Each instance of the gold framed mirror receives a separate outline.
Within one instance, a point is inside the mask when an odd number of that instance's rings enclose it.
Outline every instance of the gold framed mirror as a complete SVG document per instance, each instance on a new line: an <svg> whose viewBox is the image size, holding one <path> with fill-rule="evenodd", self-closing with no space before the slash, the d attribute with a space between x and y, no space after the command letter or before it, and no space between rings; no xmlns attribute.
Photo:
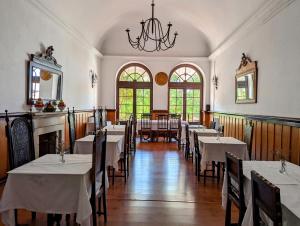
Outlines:
<svg viewBox="0 0 300 226"><path fill-rule="evenodd" d="M247 56L243 53L241 62L238 69L236 70L235 83L235 101L237 104L246 103L256 103L257 101L257 62L252 60Z"/></svg>

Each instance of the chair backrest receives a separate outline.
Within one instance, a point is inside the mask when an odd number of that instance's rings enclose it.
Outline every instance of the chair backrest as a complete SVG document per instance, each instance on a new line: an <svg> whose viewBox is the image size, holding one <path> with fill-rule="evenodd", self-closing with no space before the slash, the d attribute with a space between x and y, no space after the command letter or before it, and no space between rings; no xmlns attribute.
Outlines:
<svg viewBox="0 0 300 226"><path fill-rule="evenodd" d="M280 189L268 181L263 177L255 171L251 171L252 198L253 212L253 225L256 226L261 225L260 222L262 221L260 217L260 211L264 212L273 222L273 225L276 226L282 225L282 213L280 197Z"/></svg>
<svg viewBox="0 0 300 226"><path fill-rule="evenodd" d="M216 123L214 121L210 121L209 128L211 129L215 129Z"/></svg>
<svg viewBox="0 0 300 226"><path fill-rule="evenodd" d="M129 147L130 143L130 134L129 136L130 128L130 124L128 120L127 123L125 126L125 131L124 142L123 146L124 144L124 156L125 158L127 154L128 156L130 145Z"/></svg>
<svg viewBox="0 0 300 226"><path fill-rule="evenodd" d="M92 163L92 167L90 177L91 175L92 191L92 197L96 196L96 185L97 181L101 183L101 187L97 189L105 188L105 184L106 158L106 147L107 133L106 131L104 132L100 131L95 135L93 143Z"/></svg>
<svg viewBox="0 0 300 226"><path fill-rule="evenodd" d="M98 129L99 131L101 128L101 115L99 109L95 109L95 107L93 111L94 125L94 130L96 135Z"/></svg>
<svg viewBox="0 0 300 226"><path fill-rule="evenodd" d="M244 213L246 209L245 204L244 192L243 185L244 181L243 170L243 165L242 160L233 155L232 153L227 152L225 153L226 159L225 158L226 163L226 167L227 187L227 191L228 197L234 201L239 206L241 214L242 213Z"/></svg>
<svg viewBox="0 0 300 226"><path fill-rule="evenodd" d="M160 130L168 130L168 121L169 119L168 115L164 114L159 114L161 115L157 115L158 122L157 127Z"/></svg>
<svg viewBox="0 0 300 226"><path fill-rule="evenodd" d="M8 140L10 169L13 169L23 165L33 160L35 156L34 155L33 127L32 126L32 114L25 114L19 117L15 118L11 121L9 119L8 113L6 110L6 132Z"/></svg>
<svg viewBox="0 0 300 226"><path fill-rule="evenodd" d="M70 153L73 154L74 150L74 148L76 137L76 130L75 117L75 113L74 106L72 112L71 112L68 107L68 116L69 132L70 149Z"/></svg>
<svg viewBox="0 0 300 226"><path fill-rule="evenodd" d="M195 152L196 154L200 154L200 150L199 145L198 135L196 131L193 132L194 146Z"/></svg>
<svg viewBox="0 0 300 226"><path fill-rule="evenodd" d="M224 135L224 125L219 125L219 127L218 131L223 134L221 135Z"/></svg>
<svg viewBox="0 0 300 226"><path fill-rule="evenodd" d="M171 114L169 118L169 128L172 130L177 130L181 128L181 115L175 114Z"/></svg>
<svg viewBox="0 0 300 226"><path fill-rule="evenodd" d="M185 126L186 143L186 147L190 148L189 132L189 126L187 123Z"/></svg>
<svg viewBox="0 0 300 226"><path fill-rule="evenodd" d="M253 127L254 127L252 122L251 121L247 121L249 122L246 122L246 124L244 128L244 141L247 145L247 148L249 155L250 160L252 157L252 145L253 131Z"/></svg>
<svg viewBox="0 0 300 226"><path fill-rule="evenodd" d="M101 115L101 121L102 119L101 123L101 127L105 127L107 124L107 110L105 109L100 109L102 110Z"/></svg>
<svg viewBox="0 0 300 226"><path fill-rule="evenodd" d="M145 113L141 115L141 130L151 130L152 126L151 114Z"/></svg>

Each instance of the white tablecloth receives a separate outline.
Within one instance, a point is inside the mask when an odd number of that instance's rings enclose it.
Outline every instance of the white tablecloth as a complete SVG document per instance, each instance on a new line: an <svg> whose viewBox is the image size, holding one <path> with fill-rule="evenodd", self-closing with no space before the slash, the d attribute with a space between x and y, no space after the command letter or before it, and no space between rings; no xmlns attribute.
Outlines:
<svg viewBox="0 0 300 226"><path fill-rule="evenodd" d="M245 177L244 186L245 200L247 208L242 225L245 226L253 226L252 211L252 206L251 179L251 171L254 170L256 171L272 183L280 188L280 193L281 197L283 220L283 225L290 226L300 226L300 167L291 163L287 163L287 174L283 174L279 173L280 166L280 161L243 161L243 172ZM225 176L224 179L222 194L223 197L222 202L223 207L227 206L226 205L227 187L227 181Z"/></svg>
<svg viewBox="0 0 300 226"><path fill-rule="evenodd" d="M95 130L94 120L93 116L92 118L91 116L86 124L86 135L92 134ZM108 125L111 125L111 121L106 121L107 126Z"/></svg>
<svg viewBox="0 0 300 226"><path fill-rule="evenodd" d="M106 154L106 164L107 166L111 166L118 170L118 162L120 158L120 154L121 154L123 150L123 146L124 136L122 135L107 135ZM93 145L94 135L91 135L84 137L75 141L74 152L74 153L83 154L91 154L93 150Z"/></svg>
<svg viewBox="0 0 300 226"><path fill-rule="evenodd" d="M226 152L230 152L237 156L238 157L244 160L248 160L249 158L246 143L243 142L232 137L219 137L219 139L216 138L218 137L205 137L199 136L198 139L199 140L200 152L202 156L201 161L201 170L204 170L206 167L206 163L210 161L223 162L225 162L225 154Z"/></svg>
<svg viewBox="0 0 300 226"><path fill-rule="evenodd" d="M111 125L104 127L103 130L104 131L106 130L108 135L125 135L125 125Z"/></svg>
<svg viewBox="0 0 300 226"><path fill-rule="evenodd" d="M65 163L60 163L58 155L53 154L49 154L35 160L9 172L0 204L0 211L2 214L2 220L5 225L14 226L14 209L25 209L32 211L45 213L68 214L76 213L76 222L82 225L90 225L90 218L92 211L90 204L90 194L91 185L89 172L92 166L92 155L65 155Z"/></svg>
<svg viewBox="0 0 300 226"><path fill-rule="evenodd" d="M203 127L204 128L192 128L190 129L189 127L189 133L190 149L191 151L194 150L194 137L193 133L195 130L199 137L200 136L217 136L218 133L219 132L213 129L207 129Z"/></svg>

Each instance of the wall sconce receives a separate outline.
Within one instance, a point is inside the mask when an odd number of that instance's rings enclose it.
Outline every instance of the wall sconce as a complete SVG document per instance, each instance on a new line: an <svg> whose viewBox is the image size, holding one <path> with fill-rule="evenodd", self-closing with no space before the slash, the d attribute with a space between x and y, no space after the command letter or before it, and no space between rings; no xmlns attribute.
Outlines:
<svg viewBox="0 0 300 226"><path fill-rule="evenodd" d="M92 70L90 70L91 83L92 87L93 88L94 88L97 82L98 78L97 74Z"/></svg>
<svg viewBox="0 0 300 226"><path fill-rule="evenodd" d="M215 69L216 62L214 60L214 75L212 79L213 84L215 89L217 90L218 88L218 78L216 74Z"/></svg>
<svg viewBox="0 0 300 226"><path fill-rule="evenodd" d="M215 75L214 74L212 81L215 89L217 90L218 88L218 77Z"/></svg>

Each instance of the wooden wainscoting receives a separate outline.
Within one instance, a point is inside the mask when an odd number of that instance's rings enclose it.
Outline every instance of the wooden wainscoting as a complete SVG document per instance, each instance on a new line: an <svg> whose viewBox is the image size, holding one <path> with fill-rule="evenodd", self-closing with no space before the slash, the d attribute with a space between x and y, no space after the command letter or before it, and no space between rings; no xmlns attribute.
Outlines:
<svg viewBox="0 0 300 226"><path fill-rule="evenodd" d="M5 120L4 118L0 118L0 181L2 181L5 177L6 179L7 172L9 168L8 149L8 145L5 128L6 124Z"/></svg>
<svg viewBox="0 0 300 226"><path fill-rule="evenodd" d="M246 120L251 120L254 125L253 141L251 155L251 159L262 160L278 160L278 156L276 154L277 151L279 151L284 155L287 160L292 162L300 166L300 120L291 118L285 118L266 116L242 115L235 114L221 113L212 113L214 118L219 118L221 124L224 125L224 136L230 136L242 140L244 135L243 133Z"/></svg>
<svg viewBox="0 0 300 226"><path fill-rule="evenodd" d="M107 111L107 120L112 122L112 124L115 124L116 122L116 109L106 109Z"/></svg>
<svg viewBox="0 0 300 226"><path fill-rule="evenodd" d="M88 120L89 117L93 116L93 111L91 110L88 110L84 111L76 111L75 117L76 135L76 139L78 139L84 137L86 134L86 124ZM65 149L69 149L70 145L69 135L69 131L68 118L67 120L68 115L66 115L65 118Z"/></svg>

